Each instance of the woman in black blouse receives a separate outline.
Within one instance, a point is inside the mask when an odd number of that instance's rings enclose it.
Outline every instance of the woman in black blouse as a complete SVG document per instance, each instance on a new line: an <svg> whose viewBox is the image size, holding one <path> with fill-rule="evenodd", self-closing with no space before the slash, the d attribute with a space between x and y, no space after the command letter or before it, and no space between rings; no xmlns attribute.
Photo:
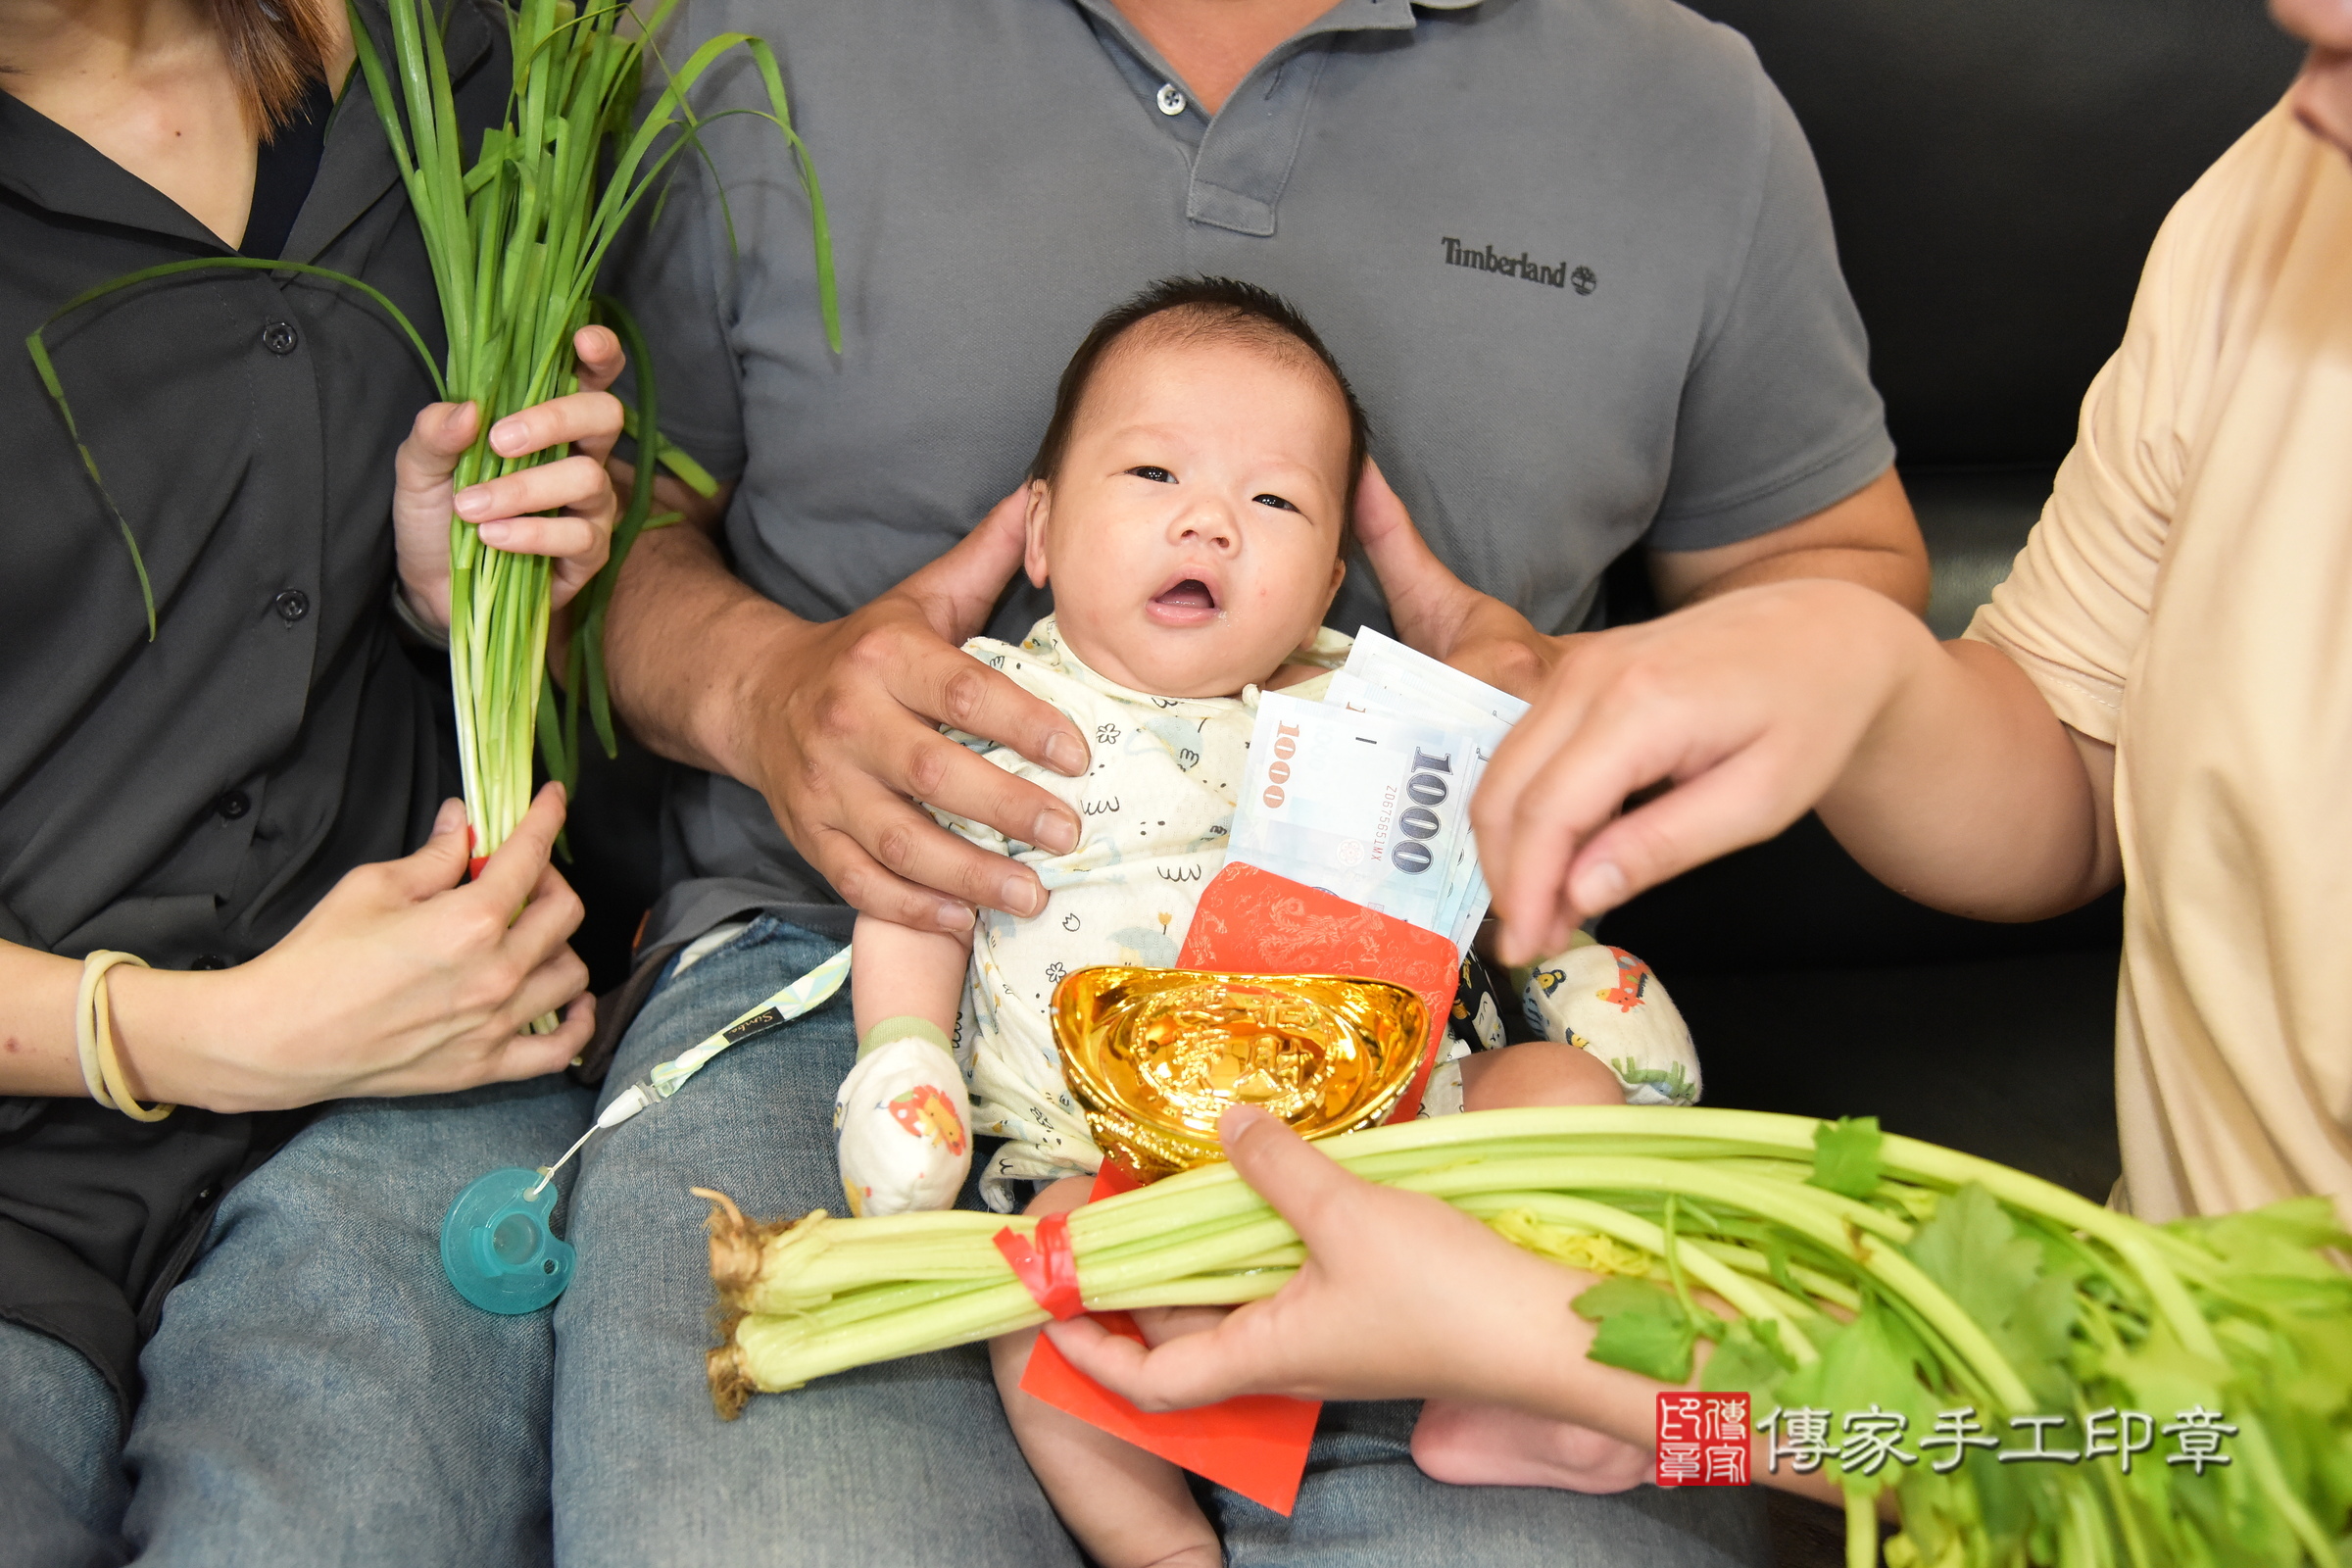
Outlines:
<svg viewBox="0 0 2352 1568"><path fill-rule="evenodd" d="M48 330L60 379L152 578L159 622L151 642L131 557L25 356L0 348L0 1560L63 1564L148 1557L204 1562L525 1562L546 1557L546 1315L499 1319L462 1303L441 1278L432 1236L449 1198L483 1170L544 1158L577 1133L585 1102L558 1077L592 1026L583 967L565 946L580 905L547 861L564 804L551 790L477 880L466 883L466 836L435 744L430 686L402 646L447 626L450 468L475 430L473 410L443 406L399 331L357 293L313 276L222 270L184 274L101 300ZM421 243L366 90L340 94L354 55L343 0L0 0L0 344L13 345L82 289L159 262L240 253L313 264L367 278L435 339L439 315ZM619 427L617 342L598 328L579 334L582 392L514 416L491 439L510 456L569 441L576 455L453 498L494 545L557 557L560 601L602 565L615 504L601 463ZM82 957L103 948L145 959L107 973L122 1070L138 1099L181 1107L162 1122L138 1123L91 1099L74 1040ZM512 72L502 13L488 0L458 0L446 34L461 115L475 131L500 118ZM517 1032L548 1009L564 1009L557 1034Z"/></svg>

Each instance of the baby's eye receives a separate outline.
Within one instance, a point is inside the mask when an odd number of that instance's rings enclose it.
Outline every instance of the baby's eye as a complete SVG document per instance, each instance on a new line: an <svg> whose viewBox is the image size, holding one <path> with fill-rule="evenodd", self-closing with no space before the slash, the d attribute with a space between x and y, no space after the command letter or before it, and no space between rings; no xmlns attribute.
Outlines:
<svg viewBox="0 0 2352 1568"><path fill-rule="evenodd" d="M1300 510L1282 497L1267 493L1252 497L1254 503L1275 509L1297 513Z"/></svg>
<svg viewBox="0 0 2352 1568"><path fill-rule="evenodd" d="M1159 483L1176 483L1175 477L1170 471L1158 466L1146 465L1133 467L1125 471L1129 474Z"/></svg>

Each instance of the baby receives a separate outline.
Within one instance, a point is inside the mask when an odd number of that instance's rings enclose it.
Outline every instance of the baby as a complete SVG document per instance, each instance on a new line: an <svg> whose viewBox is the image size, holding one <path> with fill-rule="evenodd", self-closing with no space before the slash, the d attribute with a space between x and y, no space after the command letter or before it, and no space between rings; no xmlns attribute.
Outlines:
<svg viewBox="0 0 2352 1568"><path fill-rule="evenodd" d="M1012 842L963 818L942 817L965 838L1032 863L1050 894L1046 909L1026 920L983 908L974 933L954 937L858 918L851 982L861 1054L836 1104L843 1177L852 1209L868 1214L952 1205L968 1168L971 1130L1007 1139L984 1173L981 1190L994 1208L1012 1207L1015 1182L1051 1182L1027 1206L1036 1213L1081 1204L1101 1158L1062 1081L1047 1012L1057 980L1088 964L1174 964L1202 887L1221 865L1260 689L1293 688L1311 699L1348 644L1320 625L1345 575L1342 545L1365 453L1365 416L1322 341L1285 301L1248 283L1206 278L1163 281L1099 320L1069 364L1030 476L1025 570L1058 606L1018 647L977 638L966 649L1070 715L1093 743L1093 768L1073 781L967 736L991 760L1062 795L1080 813L1082 840L1063 856ZM1032 1466L1070 1531L1103 1568L1222 1560L1216 1536L1176 1468L1018 1392L1035 1331L999 1340L991 1349L1008 1419ZM1624 1090L1608 1065L1573 1045L1534 1041L1462 1060L1462 1107L1620 1102Z"/></svg>

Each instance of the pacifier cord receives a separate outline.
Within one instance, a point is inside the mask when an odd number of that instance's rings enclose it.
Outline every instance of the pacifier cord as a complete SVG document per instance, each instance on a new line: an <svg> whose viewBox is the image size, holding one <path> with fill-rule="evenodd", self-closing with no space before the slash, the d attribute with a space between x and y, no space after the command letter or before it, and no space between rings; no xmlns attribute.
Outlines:
<svg viewBox="0 0 2352 1568"><path fill-rule="evenodd" d="M523 1195L526 1200L535 1199L557 1172L573 1157L596 1133L613 1128L637 1115L660 1098L649 1083L641 1082L615 1098L556 1162L539 1170L539 1180Z"/></svg>

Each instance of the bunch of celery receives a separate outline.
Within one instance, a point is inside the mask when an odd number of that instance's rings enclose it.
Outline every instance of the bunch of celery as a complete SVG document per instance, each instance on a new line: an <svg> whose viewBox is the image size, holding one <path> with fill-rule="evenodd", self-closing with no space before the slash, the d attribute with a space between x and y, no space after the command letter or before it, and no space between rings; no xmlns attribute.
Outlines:
<svg viewBox="0 0 2352 1568"><path fill-rule="evenodd" d="M1357 1175L1444 1199L1529 1250L1605 1276L1575 1298L1578 1312L1600 1323L1592 1357L1676 1383L1690 1378L1697 1340L1714 1342L1699 1387L1750 1392L1753 1412L1829 1411L1826 1471L1845 1490L1850 1562L1876 1561L1875 1496L1895 1491L1906 1532L1886 1544L1893 1566L2342 1564L2352 1557L2352 1284L2328 1255L2352 1246L2324 1199L2226 1218L2153 1227L2002 1165L1850 1123L1714 1109L1581 1107L1486 1112L1376 1129L1318 1145ZM1026 1219L959 1212L755 1226L716 1194L711 1262L726 1321L709 1367L714 1402L731 1415L752 1392L786 1390L834 1371L993 1337L1046 1318L990 1239ZM1089 1308L1245 1302L1278 1291L1304 1256L1294 1231L1222 1164L1080 1208L1068 1220L1081 1290ZM1982 1441L1931 1455L1921 1445L1963 1409L2000 1448L2034 1446L2009 1418L2065 1416L2080 1451L2085 1416L2144 1411L2136 1459L2004 1462ZM2226 1422L2228 1462L2190 1468L2154 1449L2155 1431L2194 1409ZM1840 1418L1874 1410L1870 1430L1898 1432L1897 1455L1852 1441Z"/></svg>
<svg viewBox="0 0 2352 1568"><path fill-rule="evenodd" d="M694 143L688 91L711 63L738 46L752 56L809 200L823 317L832 348L840 351L838 317L824 206L807 151L792 128L780 73L767 43L743 33L709 39L673 72L642 120L635 120L647 52L676 1L665 0L641 19L621 0L522 0L510 11L514 76L505 123L486 132L468 165L436 18L424 0L387 0L395 48L388 70L355 9L353 28L362 68L401 171L434 270L448 343L444 395L480 406L480 434L453 476L458 489L564 456L562 449L507 460L490 451L487 434L497 418L577 388L571 338L598 302L614 319L644 377L643 344L611 303L591 301L596 277L612 244L669 160ZM498 848L519 819L531 795L534 719L543 712L544 664L549 626L549 561L485 547L472 524L453 515L450 525L452 587L451 659L465 794L480 856ZM614 534L612 566L581 602L581 644L573 654L573 715L583 679L608 750L612 746L601 676L601 622L619 562L647 518L650 472ZM549 738L549 759L560 776L576 760L576 741ZM662 456L691 482L700 474L668 448ZM653 429L650 391L638 423L642 437Z"/></svg>

